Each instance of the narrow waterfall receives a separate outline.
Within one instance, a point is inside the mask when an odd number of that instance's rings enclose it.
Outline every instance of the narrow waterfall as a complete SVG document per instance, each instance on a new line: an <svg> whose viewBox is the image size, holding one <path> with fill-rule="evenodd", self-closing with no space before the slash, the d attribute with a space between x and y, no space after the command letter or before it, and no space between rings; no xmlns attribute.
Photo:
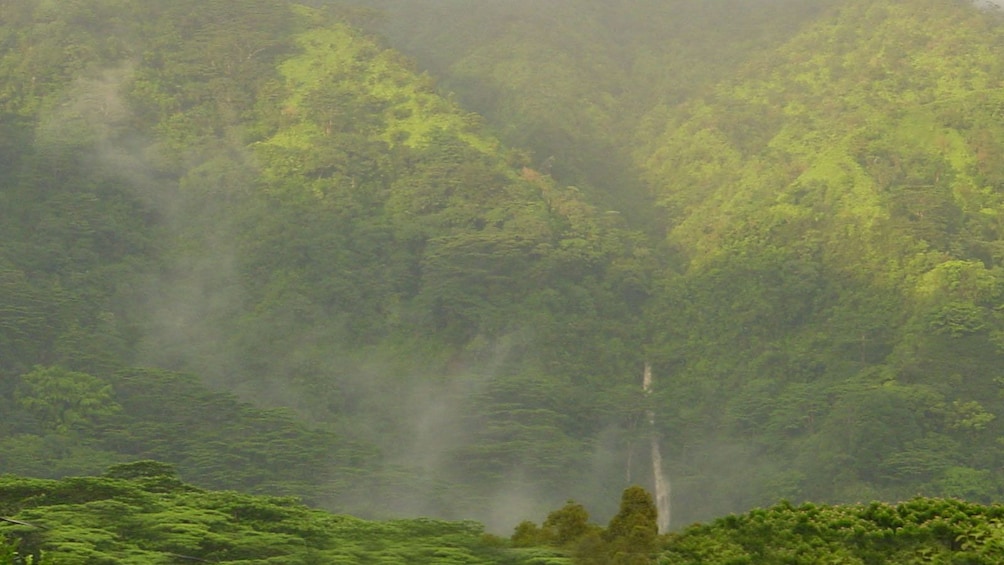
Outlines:
<svg viewBox="0 0 1004 565"><path fill-rule="evenodd" d="M669 530L671 512L670 501L670 483L668 475L663 471L661 453L658 434L655 425L655 411L651 404L647 411L650 433L651 456L653 469L655 502L657 511L657 521L659 533L664 533ZM643 372L643 389L646 396L650 396L652 392L653 377L650 363L646 361Z"/></svg>

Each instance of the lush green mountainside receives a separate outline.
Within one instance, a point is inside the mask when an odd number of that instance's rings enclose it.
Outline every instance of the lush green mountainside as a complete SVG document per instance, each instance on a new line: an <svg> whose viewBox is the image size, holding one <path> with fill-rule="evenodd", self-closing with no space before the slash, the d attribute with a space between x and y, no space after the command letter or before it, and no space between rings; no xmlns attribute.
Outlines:
<svg viewBox="0 0 1004 565"><path fill-rule="evenodd" d="M589 190L589 199L622 209L647 189L662 211L651 224L666 226L666 253L655 254L642 340L660 381L659 418L677 507L684 516L766 504L780 496L829 500L900 499L920 492L990 500L999 494L998 417L1000 411L999 274L1001 33L997 13L976 10L969 2L733 3L726 8L692 1L637 8L607 3L494 4L475 15L456 3L381 3L389 12L382 26L400 47L443 76L443 86L483 113L502 135L534 149L539 162L554 154L553 173L606 189L617 205ZM613 164L626 149L634 163Z"/></svg>
<svg viewBox="0 0 1004 565"><path fill-rule="evenodd" d="M1000 175L1003 34L998 17L960 2L845 2L775 52L753 58L742 74L676 109L655 111L649 120L660 133L637 154L672 225L666 237L680 268L663 278L665 287L649 317L656 336L651 352L667 382L663 391L666 444L677 446L677 493L712 491L723 479L730 494L694 494L699 498L718 498L722 511L732 504L762 504L786 491L793 497L820 500L900 499L921 493L991 500L1000 496L1001 360ZM742 478L710 477L726 461L742 468Z"/></svg>
<svg viewBox="0 0 1004 565"><path fill-rule="evenodd" d="M753 53L777 47L831 2L729 0L712 4L696 0L674 0L656 3L631 3L603 1L513 1L480 3L475 11L465 0L369 0L361 4L380 8L384 17L373 20L371 26L441 79L441 89L454 93L465 106L482 114L506 143L531 150L534 161L562 181L580 186L598 207L621 211L640 226L655 228L663 219L652 212L651 200L629 151L637 145L638 121L656 105L676 105L731 75Z"/></svg>
<svg viewBox="0 0 1004 565"><path fill-rule="evenodd" d="M908 498L918 493L988 501L1000 495L1001 358L1000 187L1001 30L997 16L948 0L745 3L674 2L658 6L562 2L493 6L475 14L446 3L424 15L387 2L394 44L411 45L442 85L351 23L366 20L360 11L272 2L90 0L66 5L20 0L0 4L0 288L0 470L50 476L89 472L135 456L168 459L199 485L305 496L311 503L366 516L428 515L480 519L499 530L573 497L610 516L615 493L631 482L651 480L651 426L660 437L671 482L674 524L770 503L781 497L841 501ZM412 16L471 30L466 36L435 28L411 40L399 23ZM261 411L203 386L225 390L260 407L288 407L290 412ZM645 363L654 368L655 393L641 391Z"/></svg>
<svg viewBox="0 0 1004 565"><path fill-rule="evenodd" d="M144 4L95 0L60 9L28 0L4 4L4 129L9 132L3 188L5 287L2 299L3 397L11 469L49 475L85 471L133 455L164 457L216 487L220 469L268 459L266 469L236 471L229 486L299 493L310 500L370 515L483 516L503 525L565 499L569 482L583 495L591 489L593 437L619 416L618 396L584 393L636 388L631 319L645 294L642 239L583 201L575 189L560 187L489 135L476 117L435 93L429 78L417 75L393 52L345 24L340 15L276 2ZM178 406L211 395L172 373L129 369L137 364L184 371L260 405L291 407L324 438L308 449L312 432L294 426L273 441L271 429L252 432L216 465L204 457L231 438L218 416ZM153 413L147 393L186 416L144 423ZM288 447L297 465L272 465ZM272 417L234 408L241 420ZM186 383L177 392L158 384L175 380ZM614 482L596 490L607 494L622 486ZM149 379L139 387L122 374ZM237 421L233 433L256 425ZM273 446L254 454L257 441Z"/></svg>

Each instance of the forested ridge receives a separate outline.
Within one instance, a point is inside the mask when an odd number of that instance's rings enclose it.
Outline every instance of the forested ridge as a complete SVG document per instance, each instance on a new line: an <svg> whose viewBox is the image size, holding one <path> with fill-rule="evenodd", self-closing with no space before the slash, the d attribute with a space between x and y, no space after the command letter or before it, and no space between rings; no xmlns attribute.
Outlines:
<svg viewBox="0 0 1004 565"><path fill-rule="evenodd" d="M640 486L624 490L618 511L605 526L594 523L585 507L572 501L549 513L540 526L528 520L519 524L509 539L485 533L483 525L470 521L451 522L426 518L373 521L311 509L294 497L257 496L231 491L209 491L181 482L170 465L154 461L139 461L113 466L99 476L42 479L7 476L0 478L0 511L8 514L0 519L7 536L0 539L0 563L8 564L245 563L359 563L558 565L782 563L951 563L996 564L1004 555L1000 523L1004 507L944 499L918 498L896 504L878 503L835 506L807 503L796 506L786 502L692 526L673 534L657 535L653 498Z"/></svg>
<svg viewBox="0 0 1004 565"><path fill-rule="evenodd" d="M907 500L918 495L991 503L1001 495L1002 355L1001 189L1004 178L1004 38L999 11L956 0L664 2L655 7L602 1L490 2L473 11L462 2L176 2L12 0L0 8L0 472L50 479L91 473L141 458L169 462L196 487L299 497L310 505L367 518L478 519L499 533L573 499L607 521L624 487L652 482L651 437L657 438L672 489L673 527L787 500L820 504ZM641 388L646 365L655 377L650 395Z"/></svg>

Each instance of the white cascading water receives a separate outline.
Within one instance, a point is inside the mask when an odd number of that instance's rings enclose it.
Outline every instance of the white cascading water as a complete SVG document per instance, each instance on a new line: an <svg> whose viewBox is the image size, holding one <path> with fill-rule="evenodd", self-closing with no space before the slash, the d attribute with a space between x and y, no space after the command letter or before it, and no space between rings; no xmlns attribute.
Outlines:
<svg viewBox="0 0 1004 565"><path fill-rule="evenodd" d="M654 481L655 501L657 512L657 523L659 533L664 533L669 530L671 512L670 501L670 483L668 475L663 471L661 453L658 434L655 425L655 409L650 405L647 414L650 430L651 459L652 459ZM653 377L650 363L646 362L643 371L643 389L646 396L650 396L652 392Z"/></svg>

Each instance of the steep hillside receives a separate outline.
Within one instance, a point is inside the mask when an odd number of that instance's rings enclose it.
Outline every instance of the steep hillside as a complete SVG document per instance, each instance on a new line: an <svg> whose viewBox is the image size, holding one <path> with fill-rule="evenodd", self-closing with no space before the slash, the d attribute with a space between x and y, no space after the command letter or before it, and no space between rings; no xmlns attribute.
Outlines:
<svg viewBox="0 0 1004 565"><path fill-rule="evenodd" d="M247 136L241 149L222 152L209 140L198 161L178 182L189 214L177 219L178 263L163 281L168 290L155 299L157 315L144 343L145 353L158 364L195 371L260 403L292 406L307 420L379 450L377 465L345 480L329 501L367 515L427 514L509 521L509 504L539 506L572 484L586 485L592 438L611 416L609 400L576 392L577 384L593 381L598 391L633 385L632 371L610 376L607 371L635 360L616 348L638 297L642 240L530 167L484 132L477 118L435 94L427 78L414 75L395 53L314 11L295 9L303 30L291 35L289 53L276 63L274 81L263 85L241 133ZM157 121L168 135L191 135L171 115ZM158 75L136 94L152 99L168 84ZM569 355L580 355L575 366L563 361ZM570 329L583 339L570 342Z"/></svg>
<svg viewBox="0 0 1004 565"><path fill-rule="evenodd" d="M473 11L464 0L369 0L358 3L379 8L382 16L369 25L388 37L392 45L415 58L419 64L441 79L441 89L455 94L463 105L482 114L505 142L531 151L533 161L564 182L580 186L595 205L624 213L636 226L656 229L662 218L652 213L651 199L629 152L637 143L638 120L656 104L676 105L734 73L751 54L778 46L832 2L726 0L711 4L697 0L673 0L655 3L629 3L591 0L534 2L530 1L483 2Z"/></svg>
<svg viewBox="0 0 1004 565"><path fill-rule="evenodd" d="M0 412L0 470L53 477L95 471L134 457L167 459L200 486L302 496L311 503L364 516L479 518L497 532L573 497L608 517L623 486L652 480L652 445L661 443L676 525L778 500L902 500L918 493L989 501L1001 494L1001 298L1003 40L1000 16L955 0L630 3L588 2L486 3L483 11L464 11L459 4L368 4L389 10L382 26L366 10L277 2L88 0L67 4L20 0L0 4ZM414 53L426 75L359 25ZM641 389L646 365L653 370L653 393Z"/></svg>
<svg viewBox="0 0 1004 565"><path fill-rule="evenodd" d="M775 52L753 58L740 76L679 107L654 111L647 120L655 134L648 148L636 153L672 226L666 235L679 269L663 278L664 287L649 313L655 337L651 351L664 378L665 438L676 450L678 500L729 506L763 504L780 495L816 500L898 499L920 493L993 500L1000 492L1001 361L1001 190L1002 27L998 16L955 1L845 2Z"/></svg>
<svg viewBox="0 0 1004 565"><path fill-rule="evenodd" d="M595 436L621 411L615 397L583 393L635 388L634 317L645 294L643 240L528 163L488 134L478 118L435 93L431 79L415 74L400 56L349 26L341 14L278 2L145 4L94 0L58 10L26 0L3 5L5 140L4 213L2 325L4 407L12 450L8 469L55 474L87 471L129 455L166 457L216 487L219 468L203 456L231 437L212 414L189 412L177 422L152 422L120 437L108 435L117 425L135 426L150 414L150 398L124 374L169 382L178 375L129 369L140 364L189 373L261 406L287 406L325 438L314 451L296 443L311 435L299 427L273 445L307 459L284 471L234 472L232 487L298 492L314 501L370 515L480 516L505 525L524 507L538 510L568 497L567 489L590 490ZM240 441L227 465L237 468L276 453L247 453ZM169 388L146 384L167 408L189 401ZM164 444L144 445L143 438L167 434ZM73 448L44 452L47 441ZM189 398L210 395L196 387Z"/></svg>
<svg viewBox="0 0 1004 565"><path fill-rule="evenodd" d="M666 251L653 255L647 266L663 273L652 281L637 354L655 362L660 427L680 519L768 503L780 496L828 500L899 499L919 492L990 500L999 491L999 451L994 443L999 423L999 275L1001 35L997 12L977 10L970 1L850 3L663 3L658 7L603 3L493 3L478 11L464 10L461 2L372 2L387 11L379 29L442 78L442 87L485 115L501 136L533 149L538 164L587 188L587 198L622 211L643 230L664 226ZM624 462L648 456L638 447L619 448Z"/></svg>

